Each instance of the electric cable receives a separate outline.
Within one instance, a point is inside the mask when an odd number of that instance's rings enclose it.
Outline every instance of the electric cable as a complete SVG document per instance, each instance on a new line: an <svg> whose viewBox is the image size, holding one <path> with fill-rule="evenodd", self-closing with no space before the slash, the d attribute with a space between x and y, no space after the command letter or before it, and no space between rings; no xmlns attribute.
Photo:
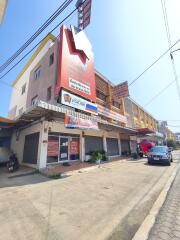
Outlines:
<svg viewBox="0 0 180 240"><path fill-rule="evenodd" d="M54 19L58 17L70 4L73 0L65 0L58 9L45 21L43 25L41 25L37 31L23 44L11 57L7 59L5 63L0 66L0 73L6 69L9 65L10 64L27 48L43 31L54 21Z"/></svg>
<svg viewBox="0 0 180 240"><path fill-rule="evenodd" d="M47 35L42 39L32 48L16 63L7 71L0 77L0 81L2 82L2 79L12 70L25 58L41 43L46 37ZM57 28L65 21L71 16L74 14L77 9L76 7L72 12L71 12L60 22L49 32L49 34L51 33ZM3 82L4 84L4 81Z"/></svg>

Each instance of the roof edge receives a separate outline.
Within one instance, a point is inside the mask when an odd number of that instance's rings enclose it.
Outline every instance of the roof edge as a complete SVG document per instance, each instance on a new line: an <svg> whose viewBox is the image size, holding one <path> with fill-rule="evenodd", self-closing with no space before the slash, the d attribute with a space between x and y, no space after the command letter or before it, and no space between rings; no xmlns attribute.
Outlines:
<svg viewBox="0 0 180 240"><path fill-rule="evenodd" d="M15 85L21 77L31 64L43 48L48 41L50 40L55 41L56 39L56 38L53 34L49 33L44 39L33 54L27 62L21 71L18 75L16 79L13 81L12 86L13 88Z"/></svg>

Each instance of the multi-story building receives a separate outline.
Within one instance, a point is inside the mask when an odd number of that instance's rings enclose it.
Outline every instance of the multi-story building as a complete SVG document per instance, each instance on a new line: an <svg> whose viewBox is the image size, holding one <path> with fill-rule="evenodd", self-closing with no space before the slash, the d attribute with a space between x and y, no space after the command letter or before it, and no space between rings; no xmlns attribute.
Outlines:
<svg viewBox="0 0 180 240"><path fill-rule="evenodd" d="M9 118L16 120L16 127L13 133L11 143L11 147L17 155L20 162L33 165L39 168L45 168L47 164L58 163L77 160L85 161L92 150L105 150L109 158L118 157L131 151L136 151L137 137L147 133L151 134L157 131L156 119L136 103L129 97L115 97L114 92L114 85L100 73L94 70L91 81L95 75L94 83L90 83L77 81L79 74L85 75L91 66L87 59L88 64L82 64L84 51L88 55L89 53L79 47L73 34L73 30L67 30L67 35L61 35L60 40L51 35L47 36L37 49L25 66L14 82L9 113ZM72 72L77 76L77 79L69 78L69 86L66 81L59 91L59 82L61 85L66 75L61 76L62 73L68 74ZM70 53L73 58L73 63L65 56L62 60L63 50L60 44L64 44L67 49L70 49ZM74 43L70 46L68 41L64 42L68 34L70 42L74 38ZM67 73L63 68L64 65L69 67ZM94 84L94 89L92 88L90 84ZM79 57L81 61L79 68Z"/></svg>
<svg viewBox="0 0 180 240"><path fill-rule="evenodd" d="M1 0L0 3L0 25L2 23L5 12L7 5L8 0Z"/></svg>

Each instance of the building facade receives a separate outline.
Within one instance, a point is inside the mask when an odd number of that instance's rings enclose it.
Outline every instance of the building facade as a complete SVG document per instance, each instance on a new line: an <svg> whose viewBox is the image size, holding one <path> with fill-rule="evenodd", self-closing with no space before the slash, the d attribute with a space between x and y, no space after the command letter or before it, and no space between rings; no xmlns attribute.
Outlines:
<svg viewBox="0 0 180 240"><path fill-rule="evenodd" d="M114 91L115 85L95 69L89 81L93 82L77 80L81 74L85 78L87 71L89 76L92 65L90 51L83 50L83 46L78 47L73 31L62 27L62 31L67 31L65 35L61 34L60 40L51 35L47 36L27 63L14 82L9 113L9 118L17 121L17 125L13 132L11 143L11 148L17 155L19 161L41 169L46 167L46 165L79 160L84 161L88 160L90 153L95 150L105 151L110 159L129 154L131 152L136 152L137 145L137 141L143 136L157 132L157 120L129 97L119 97L115 96ZM65 46L69 51L69 59L67 55L62 58L64 49L61 45ZM67 36L70 36L69 41L73 40L73 45L65 41ZM74 74L76 78L66 78L68 74ZM63 70L68 67L68 71ZM65 77L66 82L62 82ZM67 81L69 81L69 85L67 86ZM62 78L61 74L65 74Z"/></svg>

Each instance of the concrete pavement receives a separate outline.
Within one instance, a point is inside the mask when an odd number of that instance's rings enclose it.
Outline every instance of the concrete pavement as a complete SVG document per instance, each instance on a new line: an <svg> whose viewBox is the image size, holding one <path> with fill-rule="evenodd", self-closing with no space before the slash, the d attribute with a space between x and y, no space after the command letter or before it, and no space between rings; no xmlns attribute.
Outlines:
<svg viewBox="0 0 180 240"><path fill-rule="evenodd" d="M148 240L179 240L180 238L180 171L179 169L176 177L168 194L166 200L163 205L160 211L153 227L149 235L149 236Z"/></svg>
<svg viewBox="0 0 180 240"><path fill-rule="evenodd" d="M130 240L139 227L151 208L157 197L176 166L174 162L171 167L163 166L148 166L145 159L137 161L114 162L103 165L103 167L80 173L64 179L50 181L38 174L30 176L11 179L3 187L1 183L0 196L0 235L2 239L11 240L22 240L26 239L31 240L53 240L57 239L70 240L78 239L87 240L94 239L98 240L113 239ZM2 180L0 175L0 182Z"/></svg>

